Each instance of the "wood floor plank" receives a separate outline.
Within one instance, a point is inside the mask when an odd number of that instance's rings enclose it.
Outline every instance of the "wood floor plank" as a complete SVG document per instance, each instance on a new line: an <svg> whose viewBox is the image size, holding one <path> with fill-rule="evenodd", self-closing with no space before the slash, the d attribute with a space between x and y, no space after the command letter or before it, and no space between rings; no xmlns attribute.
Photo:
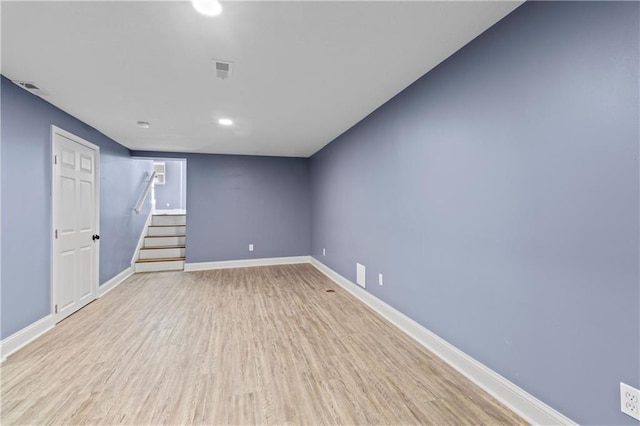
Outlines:
<svg viewBox="0 0 640 426"><path fill-rule="evenodd" d="M65 319L49 332L10 357L1 367L1 424L329 424L525 424L524 421L312 267L306 264L193 272L138 273L100 299Z"/></svg>

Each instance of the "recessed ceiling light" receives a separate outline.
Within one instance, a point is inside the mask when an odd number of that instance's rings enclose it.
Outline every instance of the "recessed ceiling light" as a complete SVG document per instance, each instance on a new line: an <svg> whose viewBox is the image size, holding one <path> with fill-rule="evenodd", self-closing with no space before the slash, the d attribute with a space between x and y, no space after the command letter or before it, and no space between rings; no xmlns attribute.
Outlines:
<svg viewBox="0 0 640 426"><path fill-rule="evenodd" d="M210 16L215 16L219 15L222 11L222 6L218 0L192 0L192 4L196 11L203 15Z"/></svg>
<svg viewBox="0 0 640 426"><path fill-rule="evenodd" d="M225 126L229 126L233 124L233 122L231 119L227 118L222 118L218 120L218 122L219 124Z"/></svg>
<svg viewBox="0 0 640 426"><path fill-rule="evenodd" d="M140 128L147 129L151 126L150 125L148 122L142 121L138 121L137 124Z"/></svg>

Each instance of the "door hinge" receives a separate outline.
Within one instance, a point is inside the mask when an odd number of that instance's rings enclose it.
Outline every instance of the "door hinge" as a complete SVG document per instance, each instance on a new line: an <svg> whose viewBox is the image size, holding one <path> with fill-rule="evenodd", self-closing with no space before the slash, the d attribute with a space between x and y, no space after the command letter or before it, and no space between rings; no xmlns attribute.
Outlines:
<svg viewBox="0 0 640 426"><path fill-rule="evenodd" d="M54 164L57 164L57 155L55 155L54 158Z"/></svg>
<svg viewBox="0 0 640 426"><path fill-rule="evenodd" d="M58 230L56 229L54 233L55 239L59 238L58 237Z"/></svg>
<svg viewBox="0 0 640 426"><path fill-rule="evenodd" d="M58 312L58 306L59 305L55 304L54 311L57 315Z"/></svg>

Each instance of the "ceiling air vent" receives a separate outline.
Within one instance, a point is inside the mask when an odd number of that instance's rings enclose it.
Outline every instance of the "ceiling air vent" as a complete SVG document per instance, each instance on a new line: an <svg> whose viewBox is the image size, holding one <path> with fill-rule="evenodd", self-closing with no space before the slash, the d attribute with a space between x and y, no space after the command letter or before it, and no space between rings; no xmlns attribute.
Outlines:
<svg viewBox="0 0 640 426"><path fill-rule="evenodd" d="M45 96L49 94L42 88L33 82L25 81L19 81L13 80L14 83L23 88L39 96Z"/></svg>
<svg viewBox="0 0 640 426"><path fill-rule="evenodd" d="M232 69L232 62L225 61L214 59L216 75L217 78L224 79L231 77Z"/></svg>

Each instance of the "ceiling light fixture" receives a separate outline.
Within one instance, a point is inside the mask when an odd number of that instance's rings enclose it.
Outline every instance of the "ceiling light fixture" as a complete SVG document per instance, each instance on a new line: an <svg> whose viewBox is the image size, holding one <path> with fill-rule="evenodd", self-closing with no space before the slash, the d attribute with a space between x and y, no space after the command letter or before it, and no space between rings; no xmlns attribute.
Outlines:
<svg viewBox="0 0 640 426"><path fill-rule="evenodd" d="M137 124L140 128L147 129L151 126L150 125L148 122L142 121L138 121Z"/></svg>
<svg viewBox="0 0 640 426"><path fill-rule="evenodd" d="M218 122L219 124L225 126L229 126L233 124L233 122L231 119L227 118L222 118L218 120Z"/></svg>
<svg viewBox="0 0 640 426"><path fill-rule="evenodd" d="M222 6L218 0L192 0L192 4L196 11L203 15L210 16L215 16L219 15L222 11Z"/></svg>

